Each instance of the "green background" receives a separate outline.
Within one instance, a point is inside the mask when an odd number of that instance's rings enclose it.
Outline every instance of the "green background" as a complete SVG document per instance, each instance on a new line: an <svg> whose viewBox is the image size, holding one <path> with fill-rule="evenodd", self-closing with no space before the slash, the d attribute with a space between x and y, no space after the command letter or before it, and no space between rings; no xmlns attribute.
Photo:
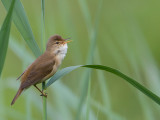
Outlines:
<svg viewBox="0 0 160 120"><path fill-rule="evenodd" d="M159 5L160 1L156 0L131 0L109 0L47 0L45 2L45 36L46 42L51 35L58 34L65 38L72 37L73 42L69 43L68 53L61 66L61 68L69 66L84 64L89 63L106 65L117 69L129 76L135 79L142 84L155 93L160 96L160 77L159 73L160 61L159 47L160 43L160 17L159 13L160 9ZM90 80L89 84L90 88L87 92L89 93L85 101L82 106L81 120L159 120L160 107L155 103L136 89L121 79L109 73L96 70L93 70L89 78ZM25 69L29 65L36 59L18 31L14 24L12 24L9 45L5 63L0 82L0 119L5 120L20 120L24 119L29 120L37 120L42 119L42 99L39 92L33 87L32 87L24 92L11 108L10 104L20 84L16 79ZM76 118L79 103L84 93L83 91L87 73L87 69L81 68L69 74L53 84L47 91L48 93L48 120L72 120ZM41 29L42 25L41 20L41 0L21 0L25 10L35 38L39 46L41 46ZM7 13L1 1L0 2L0 26L1 26Z"/></svg>

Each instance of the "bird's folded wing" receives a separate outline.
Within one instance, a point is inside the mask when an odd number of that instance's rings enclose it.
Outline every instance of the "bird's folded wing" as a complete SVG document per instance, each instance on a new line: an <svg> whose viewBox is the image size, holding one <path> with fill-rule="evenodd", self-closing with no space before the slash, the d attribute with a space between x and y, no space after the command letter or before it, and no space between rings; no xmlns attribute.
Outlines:
<svg viewBox="0 0 160 120"><path fill-rule="evenodd" d="M20 79L23 74L26 72L24 71L16 80Z"/></svg>
<svg viewBox="0 0 160 120"><path fill-rule="evenodd" d="M16 80L19 80L27 70L30 66L17 78Z"/></svg>
<svg viewBox="0 0 160 120"><path fill-rule="evenodd" d="M51 73L52 70L54 65L55 65L55 61L53 61L53 58L52 60L48 60L44 62L41 62L37 61L36 64L33 64L31 69L28 71L30 72L26 71L27 77L26 75L26 80L22 81L21 86L21 88L25 88L23 89L30 87L30 86L38 83L46 76L50 73Z"/></svg>

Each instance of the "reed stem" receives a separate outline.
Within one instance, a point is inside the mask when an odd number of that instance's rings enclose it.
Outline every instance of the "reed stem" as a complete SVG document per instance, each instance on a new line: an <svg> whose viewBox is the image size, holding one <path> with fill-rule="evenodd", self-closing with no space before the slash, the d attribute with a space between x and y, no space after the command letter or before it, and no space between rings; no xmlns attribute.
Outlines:
<svg viewBox="0 0 160 120"><path fill-rule="evenodd" d="M45 48L45 15L44 17L45 13L45 0L41 0L41 9L42 11L41 12L42 16L41 14L42 18L41 16L42 30L41 42L41 46L42 54L44 52ZM43 120L47 120L47 97L43 96L42 95L43 105ZM45 88L45 82L42 82L42 89L44 92Z"/></svg>

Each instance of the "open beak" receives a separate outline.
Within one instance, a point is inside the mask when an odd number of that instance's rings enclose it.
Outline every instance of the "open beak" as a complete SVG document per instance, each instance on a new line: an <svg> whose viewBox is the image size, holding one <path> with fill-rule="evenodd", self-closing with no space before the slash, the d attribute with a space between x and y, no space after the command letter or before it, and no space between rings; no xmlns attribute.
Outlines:
<svg viewBox="0 0 160 120"><path fill-rule="evenodd" d="M65 44L71 42L72 40L69 40L69 39L71 39L71 38L64 39L67 41L63 42L63 44ZM69 40L69 41L68 40Z"/></svg>
<svg viewBox="0 0 160 120"><path fill-rule="evenodd" d="M68 41L64 42L65 44L71 42L73 40Z"/></svg>

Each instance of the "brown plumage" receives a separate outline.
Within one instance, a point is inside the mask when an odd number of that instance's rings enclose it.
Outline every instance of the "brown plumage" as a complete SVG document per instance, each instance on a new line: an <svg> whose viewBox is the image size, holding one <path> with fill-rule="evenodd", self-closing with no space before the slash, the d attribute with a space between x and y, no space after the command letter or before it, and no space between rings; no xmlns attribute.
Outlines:
<svg viewBox="0 0 160 120"><path fill-rule="evenodd" d="M18 79L21 77L21 83L19 89L12 102L11 105L13 105L18 97L21 95L22 91L28 88L33 85L38 89L36 86L36 84L41 83L48 79L49 78L54 75L58 68L61 63L61 62L65 56L65 55L67 52L67 43L71 41L66 41L66 39L64 39L60 36L59 35L55 35L55 36L50 37L47 44L46 51L33 62L22 74ZM42 91L42 95L44 95L43 93Z"/></svg>

